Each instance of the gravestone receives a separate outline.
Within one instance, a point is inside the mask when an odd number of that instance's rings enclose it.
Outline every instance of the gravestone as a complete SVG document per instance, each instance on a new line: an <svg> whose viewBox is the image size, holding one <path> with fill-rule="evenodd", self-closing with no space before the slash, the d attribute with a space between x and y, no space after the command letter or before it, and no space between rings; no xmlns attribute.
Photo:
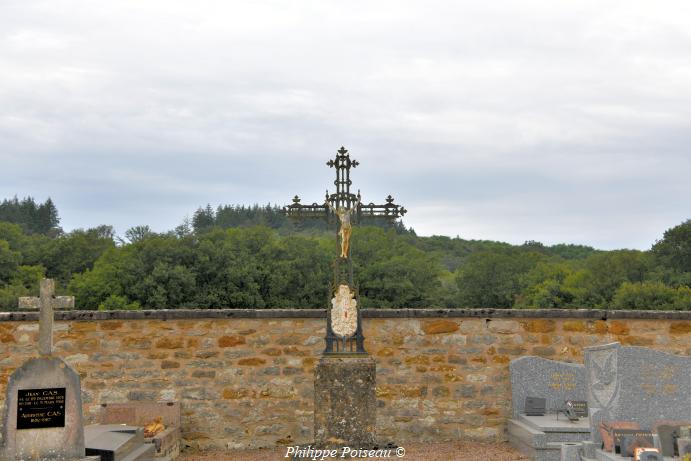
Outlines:
<svg viewBox="0 0 691 461"><path fill-rule="evenodd" d="M642 347L622 347L618 342L604 345L585 348L584 352L585 358L587 397L590 413L590 424L592 440L599 444L602 440L598 428L600 421L628 421L638 423L644 429L651 429L658 420L688 420L691 409L691 357L670 354Z"/></svg>
<svg viewBox="0 0 691 461"><path fill-rule="evenodd" d="M55 302L53 280L43 279L40 285L40 297L38 303L40 307L39 324L39 357L30 359L12 373L8 381L3 418L3 445L0 451L0 458L8 461L21 460L26 461L55 460L66 461L99 458L85 458L84 437L80 377L70 366L61 359L52 356L52 339L53 309L56 305L64 306L63 301Z"/></svg>
<svg viewBox="0 0 691 461"><path fill-rule="evenodd" d="M562 457L562 445L581 442L591 437L587 419L583 418L576 421L569 421L565 414L559 415L558 411L564 409L567 401L584 401L586 397L585 386L585 373L583 365L555 361L533 356L525 356L512 361L509 366L512 391L512 406L513 418L508 421L509 442L523 453L532 459L540 461L560 461ZM537 416L525 415L526 400L537 399L545 399L546 414ZM565 459L570 459L574 452L571 445L567 445L564 451Z"/></svg>
<svg viewBox="0 0 691 461"><path fill-rule="evenodd" d="M524 412L523 406L527 397L545 398L547 412L553 412L563 408L567 400L586 400L585 373L583 365L550 360L534 356L526 356L511 361L509 366L510 372L513 415L515 417Z"/></svg>

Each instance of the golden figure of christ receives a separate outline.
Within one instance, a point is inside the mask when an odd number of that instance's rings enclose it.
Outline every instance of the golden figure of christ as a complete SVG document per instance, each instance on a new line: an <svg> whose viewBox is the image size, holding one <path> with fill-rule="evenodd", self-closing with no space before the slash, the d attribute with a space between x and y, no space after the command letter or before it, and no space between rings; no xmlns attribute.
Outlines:
<svg viewBox="0 0 691 461"><path fill-rule="evenodd" d="M325 206L335 212L338 217L340 224L340 228L338 233L341 237L341 251L340 258L348 258L349 250L349 242L352 230L352 224L351 219L353 211L355 211L360 202L359 198L351 208L340 206L334 208L329 202L325 202Z"/></svg>

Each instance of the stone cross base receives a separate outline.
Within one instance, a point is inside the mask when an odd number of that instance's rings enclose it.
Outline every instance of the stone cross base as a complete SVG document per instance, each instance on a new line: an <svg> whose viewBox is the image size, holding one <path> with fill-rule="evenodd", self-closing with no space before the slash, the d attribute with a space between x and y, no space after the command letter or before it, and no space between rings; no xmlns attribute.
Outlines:
<svg viewBox="0 0 691 461"><path fill-rule="evenodd" d="M375 443L376 407L376 363L370 356L354 357L322 356L315 369L314 433L316 446L320 448L337 448L347 446L353 448L373 448Z"/></svg>

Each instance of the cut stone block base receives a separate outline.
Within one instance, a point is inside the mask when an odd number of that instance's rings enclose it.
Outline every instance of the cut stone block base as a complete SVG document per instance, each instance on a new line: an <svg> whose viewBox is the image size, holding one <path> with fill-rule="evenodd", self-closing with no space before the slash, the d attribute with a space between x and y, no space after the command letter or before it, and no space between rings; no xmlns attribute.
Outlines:
<svg viewBox="0 0 691 461"><path fill-rule="evenodd" d="M321 448L334 448L346 446L353 448L371 448L375 446L376 406L376 363L370 356L341 357L324 355L320 360L315 369L314 431L315 435L315 445Z"/></svg>

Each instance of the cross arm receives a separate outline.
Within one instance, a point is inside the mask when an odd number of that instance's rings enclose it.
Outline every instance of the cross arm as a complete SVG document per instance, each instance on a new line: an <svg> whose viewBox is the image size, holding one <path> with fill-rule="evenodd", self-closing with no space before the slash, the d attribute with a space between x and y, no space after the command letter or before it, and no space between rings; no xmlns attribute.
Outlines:
<svg viewBox="0 0 691 461"><path fill-rule="evenodd" d="M329 214L328 204L319 204L315 203L304 205L300 203L300 198L296 195L293 199L293 204L283 207L283 212L290 218L328 218Z"/></svg>
<svg viewBox="0 0 691 461"><path fill-rule="evenodd" d="M53 308L53 309L60 310L67 310L74 309L75 305L75 296L56 296L50 300ZM20 311L25 310L36 310L40 309L40 298L36 297L18 297L18 308Z"/></svg>
<svg viewBox="0 0 691 461"><path fill-rule="evenodd" d="M390 194L386 199L386 204L375 204L371 202L368 204L364 204L360 203L358 207L358 213L359 217L368 217L383 218L393 220L400 218L408 211L403 207L394 203L393 204L394 198Z"/></svg>

